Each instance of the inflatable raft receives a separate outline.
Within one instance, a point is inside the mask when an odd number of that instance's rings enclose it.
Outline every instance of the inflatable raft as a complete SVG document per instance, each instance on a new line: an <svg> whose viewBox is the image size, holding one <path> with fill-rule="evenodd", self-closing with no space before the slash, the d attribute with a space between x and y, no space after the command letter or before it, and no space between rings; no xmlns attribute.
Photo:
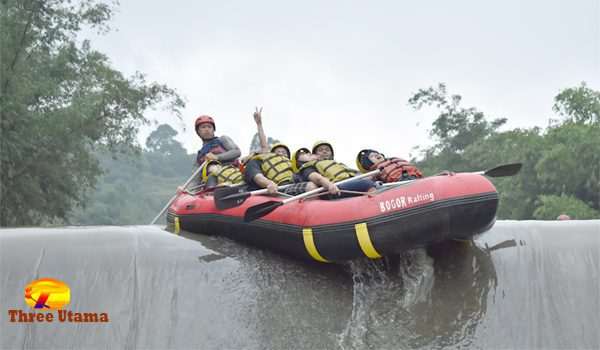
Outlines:
<svg viewBox="0 0 600 350"><path fill-rule="evenodd" d="M311 199L289 203L253 222L244 222L245 211L250 207L272 200L284 200L269 196L251 196L239 206L224 210L218 210L210 193L195 195L183 193L170 205L167 217L168 226L175 231L184 230L195 233L220 235L302 259L310 259L322 262L340 262L366 256L374 259L442 241L453 239L468 239L491 228L494 223L498 204L498 194L493 184L484 176L472 173L459 173L454 175L434 176L386 187L379 188L374 194L333 200Z"/></svg>

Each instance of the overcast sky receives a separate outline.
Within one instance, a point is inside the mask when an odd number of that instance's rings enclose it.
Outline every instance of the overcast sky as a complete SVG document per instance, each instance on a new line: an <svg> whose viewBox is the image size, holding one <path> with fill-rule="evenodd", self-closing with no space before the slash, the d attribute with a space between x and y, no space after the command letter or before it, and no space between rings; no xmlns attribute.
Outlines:
<svg viewBox="0 0 600 350"><path fill-rule="evenodd" d="M416 90L446 82L449 92L462 95L465 107L475 106L491 118L508 117L510 127L547 126L554 97L560 90L586 81L590 87L600 90L600 0L409 1L172 1L122 0L111 23L114 30L107 35L93 39L93 46L110 57L114 67L128 74L138 71L146 73L149 79L168 84L188 100L183 117L188 127L164 112L153 112L151 116L171 125L180 132L179 139L191 153L202 145L191 126L197 114L209 114L216 119L217 133L231 136L246 154L255 126L251 114L255 106L262 106L266 133L289 144L292 150L323 138L333 142L338 160L353 164L356 152L365 147L380 149L388 155L408 157L413 147L430 144L428 133L436 110L413 111L406 102Z"/></svg>

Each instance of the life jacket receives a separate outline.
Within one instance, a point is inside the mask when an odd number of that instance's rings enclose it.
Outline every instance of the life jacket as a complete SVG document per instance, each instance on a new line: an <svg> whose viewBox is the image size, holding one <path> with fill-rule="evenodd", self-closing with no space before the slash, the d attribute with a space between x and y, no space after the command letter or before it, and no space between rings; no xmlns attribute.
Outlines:
<svg viewBox="0 0 600 350"><path fill-rule="evenodd" d="M291 161L287 158L273 153L262 153L251 158L262 161L261 169L265 177L279 185L286 182L293 183L293 174Z"/></svg>
<svg viewBox="0 0 600 350"><path fill-rule="evenodd" d="M398 158L389 158L384 161L380 163L376 164L371 167L371 170L380 169L380 173L378 174L377 178L385 183L394 182L411 179L421 178L422 174L418 168L406 161L402 159Z"/></svg>
<svg viewBox="0 0 600 350"><path fill-rule="evenodd" d="M300 171L310 167L314 167L317 171L317 172L331 181L336 182L355 176L356 172L345 165L332 160L313 160L307 162L301 167Z"/></svg>
<svg viewBox="0 0 600 350"><path fill-rule="evenodd" d="M218 181L218 185L221 185L225 183L234 184L238 184L243 182L243 175L239 168L233 165L226 165L222 166L220 170L216 175Z"/></svg>
<svg viewBox="0 0 600 350"><path fill-rule="evenodd" d="M202 165L204 163L206 154L211 153L216 155L227 151L221 141L218 137L214 137L214 138L204 143L202 147L198 152L196 162L197 160L198 165ZM238 159L233 160L235 161L225 162L225 164L230 163L235 164L233 165L239 166L239 162Z"/></svg>

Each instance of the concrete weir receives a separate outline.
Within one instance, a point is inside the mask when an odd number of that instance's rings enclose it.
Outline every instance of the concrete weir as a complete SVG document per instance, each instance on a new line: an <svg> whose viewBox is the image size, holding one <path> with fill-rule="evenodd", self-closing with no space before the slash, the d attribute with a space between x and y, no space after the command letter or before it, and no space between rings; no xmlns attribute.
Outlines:
<svg viewBox="0 0 600 350"><path fill-rule="evenodd" d="M95 348L307 349L512 348L550 348L579 349L600 348L600 220L551 222L529 221L498 221L494 227L471 242L449 242L379 260L357 260L344 265L335 265L301 262L221 238L187 233L177 237L158 226L34 228L0 230L0 349ZM70 323L55 310L31 308L25 301L25 286L40 278L52 278L64 282L70 288L70 301L62 308L63 316L71 311ZM106 314L107 322L76 322L77 316ZM19 322L16 316L37 313L31 322Z"/></svg>

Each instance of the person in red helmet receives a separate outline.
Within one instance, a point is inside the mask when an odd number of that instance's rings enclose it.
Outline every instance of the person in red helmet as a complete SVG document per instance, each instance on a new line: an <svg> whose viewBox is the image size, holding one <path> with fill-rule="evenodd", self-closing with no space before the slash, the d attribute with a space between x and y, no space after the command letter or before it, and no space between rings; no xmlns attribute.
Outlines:
<svg viewBox="0 0 600 350"><path fill-rule="evenodd" d="M200 115L195 121L195 128L197 135L203 140L203 147L198 151L196 161L199 166L206 160L211 161L215 160L223 164L237 163L237 161L241 154L240 148L236 145L230 137L223 135L216 137L215 134L216 126L213 118L207 115Z"/></svg>
<svg viewBox="0 0 600 350"><path fill-rule="evenodd" d="M216 137L215 134L216 125L214 119L207 115L201 115L195 119L195 130L198 136L202 139L203 145L197 154L194 170L206 162L206 166L217 162L222 166L232 165L237 168L240 165L238 159L242 153L239 148L230 137L223 135ZM189 185L190 188L198 187L206 181L205 186L212 187L217 185L216 176L208 176L208 180L198 175ZM184 190L179 186L177 190L179 192Z"/></svg>

